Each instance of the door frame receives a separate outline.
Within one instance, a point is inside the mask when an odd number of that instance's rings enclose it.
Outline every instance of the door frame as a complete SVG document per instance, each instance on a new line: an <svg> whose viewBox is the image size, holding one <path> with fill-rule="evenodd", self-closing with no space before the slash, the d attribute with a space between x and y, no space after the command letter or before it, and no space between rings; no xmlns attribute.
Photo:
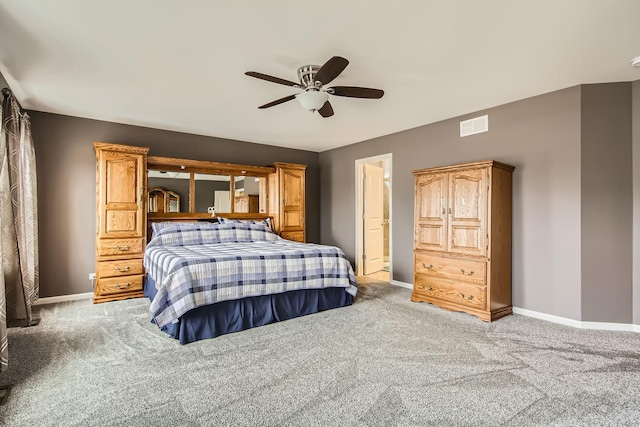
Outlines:
<svg viewBox="0 0 640 427"><path fill-rule="evenodd" d="M363 164L368 163L373 163L381 161L385 162L388 167L389 177L389 197L388 201L389 219L389 237L388 241L389 263L389 277L391 282L393 279L393 240L392 185L392 153L379 155L355 160L355 246L356 250L355 263L355 274L358 276L363 274L363 254L364 250L363 245L364 230L363 219L364 212L363 171Z"/></svg>

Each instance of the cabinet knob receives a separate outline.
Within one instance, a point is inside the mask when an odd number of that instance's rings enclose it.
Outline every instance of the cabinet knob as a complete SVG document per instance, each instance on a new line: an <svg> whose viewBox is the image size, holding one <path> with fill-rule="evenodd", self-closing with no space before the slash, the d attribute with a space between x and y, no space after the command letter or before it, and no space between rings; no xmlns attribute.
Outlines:
<svg viewBox="0 0 640 427"><path fill-rule="evenodd" d="M430 269L434 266L431 264L428 265L428 266L424 263L422 263L422 267L425 268Z"/></svg>
<svg viewBox="0 0 640 427"><path fill-rule="evenodd" d="M130 266L126 266L124 269L124 271L128 271L130 270ZM118 266L116 266L115 269L117 271L122 271L122 269Z"/></svg>
<svg viewBox="0 0 640 427"><path fill-rule="evenodd" d="M125 289L130 287L131 286L130 282L128 282L126 283L121 285L121 284L116 283L115 286L117 289Z"/></svg>
<svg viewBox="0 0 640 427"><path fill-rule="evenodd" d="M129 245L124 245L126 246L121 247L118 245L116 245L115 248L116 251L127 251L131 248L130 247Z"/></svg>
<svg viewBox="0 0 640 427"><path fill-rule="evenodd" d="M472 269L469 273L465 273L465 270L463 269L461 269L462 274L465 275L471 276L475 273L474 272Z"/></svg>

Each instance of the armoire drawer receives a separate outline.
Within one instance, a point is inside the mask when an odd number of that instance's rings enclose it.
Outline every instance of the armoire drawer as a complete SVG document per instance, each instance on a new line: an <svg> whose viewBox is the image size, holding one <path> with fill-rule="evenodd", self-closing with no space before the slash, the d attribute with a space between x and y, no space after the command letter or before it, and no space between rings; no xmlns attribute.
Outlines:
<svg viewBox="0 0 640 427"><path fill-rule="evenodd" d="M288 240L299 242L305 242L304 237L304 231L297 231L293 232L281 232L281 237Z"/></svg>
<svg viewBox="0 0 640 427"><path fill-rule="evenodd" d="M132 276L126 276L102 279L98 279L95 295L97 296L101 296L132 292L139 292L143 290L143 279L144 275L136 275Z"/></svg>
<svg viewBox="0 0 640 427"><path fill-rule="evenodd" d="M414 282L414 292L425 296L482 310L486 310L486 286L459 283L447 279L443 279L421 274L416 274Z"/></svg>
<svg viewBox="0 0 640 427"><path fill-rule="evenodd" d="M472 283L486 285L486 262L470 260L432 256L421 252L415 252L415 265L416 273L435 276Z"/></svg>
<svg viewBox="0 0 640 427"><path fill-rule="evenodd" d="M141 257L135 259L127 259L111 261L102 261L97 263L97 278L115 277L129 275L143 274L144 271Z"/></svg>
<svg viewBox="0 0 640 427"><path fill-rule="evenodd" d="M143 250L143 238L138 238L136 239L101 239L97 241L98 252L98 256L124 256L142 254Z"/></svg>

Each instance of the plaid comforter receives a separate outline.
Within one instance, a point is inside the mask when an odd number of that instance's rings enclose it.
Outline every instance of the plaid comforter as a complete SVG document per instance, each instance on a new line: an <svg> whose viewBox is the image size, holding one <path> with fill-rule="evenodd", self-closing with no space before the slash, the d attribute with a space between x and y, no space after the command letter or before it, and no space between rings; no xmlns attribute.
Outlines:
<svg viewBox="0 0 640 427"><path fill-rule="evenodd" d="M189 229L171 228L159 232L149 243L145 252L144 263L147 272L155 282L158 292L151 304L150 311L159 327L177 321L181 315L194 308L222 301L261 295L281 293L292 290L342 287L354 297L357 291L354 273L348 260L338 247L298 243L282 239L262 225L250 224L217 224L216 226L194 227Z"/></svg>

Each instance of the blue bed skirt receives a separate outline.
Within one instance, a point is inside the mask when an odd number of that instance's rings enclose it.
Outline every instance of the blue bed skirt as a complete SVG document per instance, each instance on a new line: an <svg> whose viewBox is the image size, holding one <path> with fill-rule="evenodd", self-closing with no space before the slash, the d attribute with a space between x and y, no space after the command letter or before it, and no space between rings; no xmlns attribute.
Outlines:
<svg viewBox="0 0 640 427"><path fill-rule="evenodd" d="M291 291L279 294L250 297L238 300L226 301L216 303L191 310L183 315L178 322L167 325L160 329L183 344L214 337L255 327L331 309L347 306L353 303L354 297L346 292L344 288L315 289ZM154 280L147 275L144 288L144 295L152 300L157 293Z"/></svg>

